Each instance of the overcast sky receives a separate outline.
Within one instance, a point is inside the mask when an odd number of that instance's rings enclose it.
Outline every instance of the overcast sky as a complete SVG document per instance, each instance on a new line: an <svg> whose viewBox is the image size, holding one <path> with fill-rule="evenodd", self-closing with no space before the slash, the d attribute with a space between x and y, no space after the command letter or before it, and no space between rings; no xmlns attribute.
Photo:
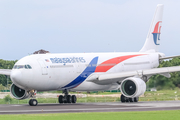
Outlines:
<svg viewBox="0 0 180 120"><path fill-rule="evenodd" d="M19 59L40 49L44 49L49 51L52 53L65 53L88 52L138 52L144 44L157 4L164 4L164 8L163 21L161 33L161 42L160 51L166 54L166 56L175 55L180 55L180 4L180 0L0 0L0 59L13 60Z"/></svg>

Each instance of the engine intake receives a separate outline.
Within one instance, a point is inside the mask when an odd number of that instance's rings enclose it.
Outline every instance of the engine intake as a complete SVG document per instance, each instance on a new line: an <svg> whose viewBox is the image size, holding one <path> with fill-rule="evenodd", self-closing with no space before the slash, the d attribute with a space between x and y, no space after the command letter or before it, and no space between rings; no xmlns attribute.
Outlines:
<svg viewBox="0 0 180 120"><path fill-rule="evenodd" d="M29 97L29 95L27 91L18 87L14 84L12 84L10 90L12 95L15 99L19 99L20 100L25 99Z"/></svg>
<svg viewBox="0 0 180 120"><path fill-rule="evenodd" d="M146 89L146 85L144 81L142 79L133 77L129 77L131 78L128 78L122 81L120 89L123 95L127 97L132 98L138 97L144 93Z"/></svg>

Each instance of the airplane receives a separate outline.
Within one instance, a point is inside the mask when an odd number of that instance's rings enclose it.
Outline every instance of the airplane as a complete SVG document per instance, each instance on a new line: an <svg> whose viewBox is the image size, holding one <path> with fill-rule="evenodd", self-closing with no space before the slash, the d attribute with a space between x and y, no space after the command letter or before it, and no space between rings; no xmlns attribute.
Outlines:
<svg viewBox="0 0 180 120"><path fill-rule="evenodd" d="M175 72L180 71L180 66L172 67L157 68L162 60L176 57L180 56L175 56L165 57L164 53L159 52L160 38L162 23L163 5L158 3L155 13L144 45L139 52L125 52L91 53L69 53L53 54L49 53L43 54L34 54L24 57L16 62L12 70L6 69L0 69L0 74L9 75L13 83L10 88L10 92L14 98L20 100L30 98L29 103L30 106L37 106L38 102L35 98L37 91L63 91L64 95L60 95L58 98L59 104L66 103L76 103L77 99L75 95L69 95L69 91L97 91L112 90L116 90L120 88L121 92L120 101L124 103L125 102L138 102L139 97L146 91L146 83L152 75L158 74L162 75L166 77L170 77L170 72Z"/></svg>

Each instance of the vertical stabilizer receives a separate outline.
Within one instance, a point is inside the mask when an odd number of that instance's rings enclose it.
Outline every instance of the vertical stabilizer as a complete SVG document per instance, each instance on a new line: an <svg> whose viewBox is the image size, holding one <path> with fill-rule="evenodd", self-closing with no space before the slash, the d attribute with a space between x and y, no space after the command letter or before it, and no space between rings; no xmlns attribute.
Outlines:
<svg viewBox="0 0 180 120"><path fill-rule="evenodd" d="M148 34L144 45L142 49L141 48L140 52L158 52L160 43L160 38L162 23L163 7L163 5L162 4L158 4L153 18Z"/></svg>

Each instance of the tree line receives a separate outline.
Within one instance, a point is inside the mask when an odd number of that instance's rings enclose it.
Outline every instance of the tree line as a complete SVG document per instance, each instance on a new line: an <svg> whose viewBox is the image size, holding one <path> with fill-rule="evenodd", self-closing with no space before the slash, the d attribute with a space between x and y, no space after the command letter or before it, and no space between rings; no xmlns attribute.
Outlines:
<svg viewBox="0 0 180 120"><path fill-rule="evenodd" d="M167 78L161 75L153 75L149 80L147 83L147 85L149 88L153 88L154 87L158 89L158 90L163 89L173 89L177 87L179 87L180 89L180 72L173 72L175 73L170 73L171 77L169 78ZM176 66L180 66L180 57L175 57L177 58L174 58L170 60L162 61L159 66L159 68L164 67Z"/></svg>
<svg viewBox="0 0 180 120"><path fill-rule="evenodd" d="M15 61L11 60L13 61L5 60L0 59L0 69L12 69L14 65L17 61L16 59ZM8 83L11 84L12 84L12 83L9 77L8 77L4 75L0 75L0 86L7 86L7 80L8 78Z"/></svg>
<svg viewBox="0 0 180 120"><path fill-rule="evenodd" d="M167 78L161 75L154 75L151 77L147 83L147 87L149 88L153 88L154 87L158 89L158 90L163 89L173 89L177 87L179 87L180 89L180 72L173 72L175 73L170 73L171 77L169 78ZM159 68L163 67L178 66L180 65L180 57L175 57L177 58L174 58L170 60L162 61L159 66ZM17 61L17 60L12 61L0 59L0 69L12 69L14 65ZM0 75L0 86L7 86L7 80L8 78L8 83L9 85L13 83L12 82L9 77L8 77L4 75Z"/></svg>

